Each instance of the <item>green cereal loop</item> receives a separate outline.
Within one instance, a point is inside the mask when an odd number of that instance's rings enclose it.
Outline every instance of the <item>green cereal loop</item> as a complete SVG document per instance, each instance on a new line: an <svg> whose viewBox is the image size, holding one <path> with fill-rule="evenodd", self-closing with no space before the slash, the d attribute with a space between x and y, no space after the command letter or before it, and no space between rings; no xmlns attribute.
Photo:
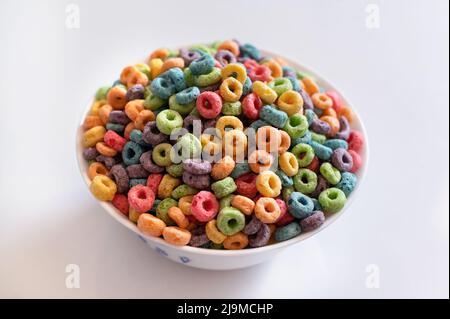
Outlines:
<svg viewBox="0 0 450 319"><path fill-rule="evenodd" d="M232 201L234 197L235 196L231 194L224 197L219 200L219 208L220 210L226 207L231 207L231 201Z"/></svg>
<svg viewBox="0 0 450 319"><path fill-rule="evenodd" d="M276 92L278 96L282 95L285 92L293 89L293 87L291 81L287 78L279 77L281 78L277 78L272 81L268 83L268 86Z"/></svg>
<svg viewBox="0 0 450 319"><path fill-rule="evenodd" d="M152 152L152 158L156 165L161 166L170 166L172 163L170 156L171 148L172 150L172 145L168 143L163 143L155 146Z"/></svg>
<svg viewBox="0 0 450 319"><path fill-rule="evenodd" d="M165 222L167 226L172 226L177 224L168 216L168 212L169 208L173 207L178 206L178 202L175 200L171 198L166 198L161 201L158 205L156 209L156 216Z"/></svg>
<svg viewBox="0 0 450 319"><path fill-rule="evenodd" d="M179 51L177 50L172 49L168 49L169 52L168 57L178 57L179 53Z"/></svg>
<svg viewBox="0 0 450 319"><path fill-rule="evenodd" d="M301 144L298 144L293 148L291 152L296 156L299 166L300 167L306 167L311 164L314 158L314 152L313 148L309 145L304 143L299 143ZM299 156L304 153L303 157Z"/></svg>
<svg viewBox="0 0 450 319"><path fill-rule="evenodd" d="M322 144L327 140L326 136L322 134L314 133L316 132L311 132L311 139L316 142Z"/></svg>
<svg viewBox="0 0 450 319"><path fill-rule="evenodd" d="M237 187L232 177L227 177L223 179L213 183L211 186L212 191L213 191L217 198L222 198L234 192L237 188Z"/></svg>
<svg viewBox="0 0 450 319"><path fill-rule="evenodd" d="M223 41L218 40L213 42L210 44L211 49L213 49L217 51L217 50L219 46L222 42Z"/></svg>
<svg viewBox="0 0 450 319"><path fill-rule="evenodd" d="M192 73L189 68L185 68L183 72L184 72L184 79L187 87L190 87L195 86L195 77Z"/></svg>
<svg viewBox="0 0 450 319"><path fill-rule="evenodd" d="M176 100L176 95L172 95L169 99L169 108L172 110L176 111L180 114L184 116L188 115L194 108L196 105L195 101L191 102L187 104L179 104Z"/></svg>
<svg viewBox="0 0 450 319"><path fill-rule="evenodd" d="M178 163L179 159L183 160L189 158L197 158L200 156L202 149L201 143L192 133L187 133L178 139L177 143L174 146L171 151L170 157L173 162Z"/></svg>
<svg viewBox="0 0 450 319"><path fill-rule="evenodd" d="M237 102L227 102L223 103L222 109L222 113L225 115L232 116L237 116L241 114L242 112L241 102L239 101L235 101Z"/></svg>
<svg viewBox="0 0 450 319"><path fill-rule="evenodd" d="M199 117L200 117L200 113L199 113L197 108L195 106L193 109L189 114L189 115L193 115Z"/></svg>
<svg viewBox="0 0 450 319"><path fill-rule="evenodd" d="M318 199L319 203L325 213L335 213L340 211L344 206L346 202L346 197L343 191L337 188L329 188L321 192Z"/></svg>
<svg viewBox="0 0 450 319"><path fill-rule="evenodd" d="M223 244L217 244L210 241L209 246L210 249L220 250L224 249Z"/></svg>
<svg viewBox="0 0 450 319"><path fill-rule="evenodd" d="M300 114L295 114L291 116L290 116L288 120L283 128L284 132L285 130L291 138L292 139L300 138L304 136L308 130L309 125L307 119L304 115Z"/></svg>
<svg viewBox="0 0 450 319"><path fill-rule="evenodd" d="M173 130L177 128L181 128L183 124L183 120L182 116L176 111L167 109L162 111L156 116L156 124L159 131L167 135L170 135Z"/></svg>
<svg viewBox="0 0 450 319"><path fill-rule="evenodd" d="M147 96L145 97L144 104L144 108L150 110L154 111L160 108L165 105L166 105L166 101L165 100L158 97L152 93L150 89L147 89L143 92L147 92Z"/></svg>
<svg viewBox="0 0 450 319"><path fill-rule="evenodd" d="M194 45L189 48L189 50L195 50L193 51L197 50L200 51L204 54L208 54L211 55L211 53L210 48L205 45L201 44L197 44L199 45Z"/></svg>
<svg viewBox="0 0 450 319"><path fill-rule="evenodd" d="M324 162L320 167L320 172L325 179L332 185L336 185L341 179L341 174L339 170L331 165L329 162Z"/></svg>
<svg viewBox="0 0 450 319"><path fill-rule="evenodd" d="M287 202L288 201L291 194L291 193L295 191L294 187L292 186L288 187L283 187L282 190L282 197L285 202Z"/></svg>
<svg viewBox="0 0 450 319"><path fill-rule="evenodd" d="M305 194L310 194L316 189L318 180L316 173L309 169L302 168L299 171L293 178L294 182L294 187L297 191L302 193Z"/></svg>
<svg viewBox="0 0 450 319"><path fill-rule="evenodd" d="M190 195L194 195L198 193L199 191L196 189L188 185L184 184L180 185L173 190L171 195L174 199L178 200L182 197Z"/></svg>
<svg viewBox="0 0 450 319"><path fill-rule="evenodd" d="M221 209L217 217L217 226L220 231L225 235L230 236L235 234L242 230L245 226L245 215L237 209L232 207L226 207Z"/></svg>
<svg viewBox="0 0 450 319"><path fill-rule="evenodd" d="M173 164L167 167L166 168L167 173L173 177L177 178L182 176L183 172L183 170L182 163L178 164Z"/></svg>
<svg viewBox="0 0 450 319"><path fill-rule="evenodd" d="M218 67L214 67L212 71L210 73L197 76L194 76L194 84L200 87L204 87L209 86L215 84L221 80L221 71Z"/></svg>
<svg viewBox="0 0 450 319"><path fill-rule="evenodd" d="M111 88L111 86L101 86L97 91L95 95L95 99L96 101L105 100L107 99L107 94Z"/></svg>
<svg viewBox="0 0 450 319"><path fill-rule="evenodd" d="M303 72L296 70L296 73L297 79L301 80L302 79L306 77L308 77L308 75Z"/></svg>

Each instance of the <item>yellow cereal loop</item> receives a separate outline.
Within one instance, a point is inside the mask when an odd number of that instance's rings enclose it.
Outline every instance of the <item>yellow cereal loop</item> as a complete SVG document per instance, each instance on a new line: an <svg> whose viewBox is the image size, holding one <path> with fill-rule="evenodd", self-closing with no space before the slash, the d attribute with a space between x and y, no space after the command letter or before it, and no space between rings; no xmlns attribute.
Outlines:
<svg viewBox="0 0 450 319"><path fill-rule="evenodd" d="M228 64L222 68L221 73L222 79L225 80L226 78L233 77L238 80L241 84L244 84L245 80L246 80L247 74L245 67L243 65L235 63L230 63Z"/></svg>
<svg viewBox="0 0 450 319"><path fill-rule="evenodd" d="M220 131L222 138L225 134L225 129L232 130L236 130L243 131L243 123L237 117L233 116L223 116L218 119L216 123L216 128Z"/></svg>
<svg viewBox="0 0 450 319"><path fill-rule="evenodd" d="M210 240L216 244L220 244L225 240L227 236L220 232L217 227L215 219L212 219L206 224L205 228L206 234L209 240Z"/></svg>
<svg viewBox="0 0 450 319"><path fill-rule="evenodd" d="M172 192L175 188L181 184L181 180L173 177L171 175L167 174L165 175L164 175L158 187L158 198L163 199L171 197Z"/></svg>
<svg viewBox="0 0 450 319"><path fill-rule="evenodd" d="M191 208L191 206L194 195L189 195L180 198L178 203L178 207L180 208L184 215L192 215Z"/></svg>
<svg viewBox="0 0 450 319"><path fill-rule="evenodd" d="M259 174L256 179L256 187L259 192L264 196L273 198L279 196L281 192L281 182L280 178L273 172L268 170L260 173Z"/></svg>
<svg viewBox="0 0 450 319"><path fill-rule="evenodd" d="M150 70L151 78L154 79L161 73L163 62L163 60L159 58L154 58L149 61Z"/></svg>
<svg viewBox="0 0 450 319"><path fill-rule="evenodd" d="M231 77L224 79L219 88L219 90L220 94L224 101L230 102L234 102L239 101L242 95L243 91L243 86L241 82L240 82L236 79L232 77Z"/></svg>
<svg viewBox="0 0 450 319"><path fill-rule="evenodd" d="M139 218L143 213L141 212L136 211L135 209L130 206L129 208L129 212L128 216L129 220L133 222L133 223L137 223Z"/></svg>
<svg viewBox="0 0 450 319"><path fill-rule="evenodd" d="M91 105L90 114L91 115L98 115L99 108L106 104L106 100L98 100L100 101L96 101Z"/></svg>
<svg viewBox="0 0 450 319"><path fill-rule="evenodd" d="M303 115L303 106L304 102L302 96L297 92L293 90L290 90L285 92L278 98L277 103L278 108L288 114L288 116L291 116L298 113L302 113Z"/></svg>
<svg viewBox="0 0 450 319"><path fill-rule="evenodd" d="M253 92L259 96L264 103L270 104L274 103L277 98L277 93L266 84L263 82L259 81L255 81L254 83L253 81L252 88Z"/></svg>
<svg viewBox="0 0 450 319"><path fill-rule="evenodd" d="M224 156L229 156L233 158L236 162L240 162L244 160L247 148L247 137L244 132L239 130L233 129L225 132L223 142Z"/></svg>
<svg viewBox="0 0 450 319"><path fill-rule="evenodd" d="M83 133L83 146L87 148L95 146L97 143L103 141L104 136L106 132L106 131L105 127L101 126L96 126L92 128Z"/></svg>
<svg viewBox="0 0 450 319"><path fill-rule="evenodd" d="M287 176L291 177L297 174L299 169L299 165L297 160L294 154L290 152L285 152L279 156L279 165L281 169Z"/></svg>
<svg viewBox="0 0 450 319"><path fill-rule="evenodd" d="M117 187L113 180L112 180L108 177L104 175L99 175L95 176L91 183L90 188L90 189L92 193L98 200L105 201L111 201L116 193L117 189Z"/></svg>

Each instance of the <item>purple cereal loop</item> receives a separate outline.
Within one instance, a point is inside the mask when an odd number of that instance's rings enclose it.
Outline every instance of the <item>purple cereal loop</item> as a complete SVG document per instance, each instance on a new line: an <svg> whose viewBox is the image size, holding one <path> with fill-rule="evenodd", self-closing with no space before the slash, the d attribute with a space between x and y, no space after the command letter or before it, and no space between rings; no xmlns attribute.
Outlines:
<svg viewBox="0 0 450 319"><path fill-rule="evenodd" d="M260 229L257 231L256 235L252 236L249 237L249 246L253 248L265 246L269 241L271 234L269 226L266 224L262 223Z"/></svg>
<svg viewBox="0 0 450 319"><path fill-rule="evenodd" d="M210 177L208 174L202 175L194 175L186 171L184 171L182 177L183 182L188 185L199 190L201 190L209 188L210 184Z"/></svg>
<svg viewBox="0 0 450 319"><path fill-rule="evenodd" d="M206 234L203 234L199 235L192 235L188 245L194 247L199 247L204 245L208 243L209 241L209 239Z"/></svg>
<svg viewBox="0 0 450 319"><path fill-rule="evenodd" d="M351 155L343 148L338 148L333 151L333 152L331 156L331 161L332 165L342 172L347 172L351 170L353 166L353 159Z"/></svg>
<svg viewBox="0 0 450 319"><path fill-rule="evenodd" d="M148 151L144 153L143 153L140 158L140 162L143 168L149 172L150 173L161 173L164 171L164 167L161 167L153 163L152 158L152 151Z"/></svg>
<svg viewBox="0 0 450 319"><path fill-rule="evenodd" d="M142 164L134 164L127 167L126 170L128 174L129 178L137 178L139 179L146 178L149 176L149 172L144 168Z"/></svg>
<svg viewBox="0 0 450 319"><path fill-rule="evenodd" d="M297 79L297 76L295 71L289 68L290 69L283 69L283 77L293 77L291 78Z"/></svg>
<svg viewBox="0 0 450 319"><path fill-rule="evenodd" d="M254 215L252 215L252 219L248 223L243 230L243 232L247 235L253 235L257 233L261 227L261 226L263 223Z"/></svg>
<svg viewBox="0 0 450 319"><path fill-rule="evenodd" d="M313 102L308 94L305 90L301 89L299 92L302 97L304 102L303 109L305 110L309 109L313 110L314 108Z"/></svg>
<svg viewBox="0 0 450 319"><path fill-rule="evenodd" d="M95 147L91 147L83 150L83 158L88 161L94 160L99 154Z"/></svg>
<svg viewBox="0 0 450 319"><path fill-rule="evenodd" d="M159 131L156 125L156 121L151 121L153 122L148 122L144 127L142 138L144 142L153 146L153 147L157 145L165 142L169 140L169 136L164 134Z"/></svg>
<svg viewBox="0 0 450 319"><path fill-rule="evenodd" d="M328 134L331 130L331 126L326 122L319 119L314 119L311 124L310 127L311 130L318 134L322 134L324 135Z"/></svg>
<svg viewBox="0 0 450 319"><path fill-rule="evenodd" d="M127 90L126 97L125 97L127 102L133 100L140 99L144 99L144 93L145 89L143 85L141 84L135 84Z"/></svg>
<svg viewBox="0 0 450 319"><path fill-rule="evenodd" d="M199 89L201 93L205 92L206 91L214 91L218 90L220 86L220 82L209 86L204 87L200 87Z"/></svg>
<svg viewBox="0 0 450 319"><path fill-rule="evenodd" d="M325 219L324 213L321 211L314 211L313 214L305 218L300 221L300 225L303 232L306 232L311 231L318 228L324 223Z"/></svg>
<svg viewBox="0 0 450 319"><path fill-rule="evenodd" d="M125 169L121 164L117 164L112 167L109 173L110 177L116 182L117 188L117 192L120 193L126 194L129 188L129 178L126 170Z"/></svg>
<svg viewBox="0 0 450 319"><path fill-rule="evenodd" d="M192 61L196 60L196 59L200 58L200 54L199 53L194 51L190 51L184 48L183 48L179 50L179 55L184 61L186 67L190 65Z"/></svg>
<svg viewBox="0 0 450 319"><path fill-rule="evenodd" d="M316 198L320 195L321 192L328 188L328 183L326 179L321 175L318 176L318 177L316 189L310 194L311 197Z"/></svg>
<svg viewBox="0 0 450 319"><path fill-rule="evenodd" d="M183 161L183 168L185 171L194 175L199 175L208 174L211 172L212 168L211 163L207 162L207 161L195 159L187 159Z"/></svg>
<svg viewBox="0 0 450 319"><path fill-rule="evenodd" d="M215 128L217 120L218 119L209 119L211 120L206 120L202 121L203 123L203 131L209 128Z"/></svg>
<svg viewBox="0 0 450 319"><path fill-rule="evenodd" d="M236 63L237 61L236 57L233 54L233 53L227 50L219 50L215 55L215 59L223 66L224 66L230 63Z"/></svg>
<svg viewBox="0 0 450 319"><path fill-rule="evenodd" d="M202 122L199 117L198 117L194 115L189 115L184 119L183 123L183 127L191 133L193 132L193 123L194 121L198 121L198 124L200 124L200 132L203 132L203 127Z"/></svg>
<svg viewBox="0 0 450 319"><path fill-rule="evenodd" d="M126 125L130 122L130 120L126 114L125 113L125 112L117 110L113 110L115 111L111 111L109 115L109 122L112 123Z"/></svg>
<svg viewBox="0 0 450 319"><path fill-rule="evenodd" d="M347 118L344 116L339 117L340 128L339 132L335 135L335 138L339 139L348 140L351 131L350 126L350 125Z"/></svg>
<svg viewBox="0 0 450 319"><path fill-rule="evenodd" d="M110 169L119 162L114 158L113 157L109 157L102 155L100 155L96 157L96 161L102 163L109 169Z"/></svg>

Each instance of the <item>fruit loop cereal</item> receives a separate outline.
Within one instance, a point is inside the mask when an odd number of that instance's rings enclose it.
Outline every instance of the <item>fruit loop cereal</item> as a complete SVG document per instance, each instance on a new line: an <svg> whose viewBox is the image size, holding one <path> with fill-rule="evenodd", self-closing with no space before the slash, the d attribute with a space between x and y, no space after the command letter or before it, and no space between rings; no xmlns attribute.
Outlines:
<svg viewBox="0 0 450 319"><path fill-rule="evenodd" d="M90 180L90 190L98 200L111 202L120 214L127 216L143 234L162 238L172 245L231 250L262 247L269 244L284 241L321 227L327 217L340 211L358 183L356 173L362 166L361 152L364 148L363 134L351 128L355 115L344 103L337 92L323 90L312 77L297 71L279 59L265 56L251 44L242 44L234 39L216 43L183 48L177 51L162 48L152 52L146 62L127 66L118 75L119 79L110 86L101 87L96 93L94 102L82 125L83 156L88 163L87 174Z"/></svg>

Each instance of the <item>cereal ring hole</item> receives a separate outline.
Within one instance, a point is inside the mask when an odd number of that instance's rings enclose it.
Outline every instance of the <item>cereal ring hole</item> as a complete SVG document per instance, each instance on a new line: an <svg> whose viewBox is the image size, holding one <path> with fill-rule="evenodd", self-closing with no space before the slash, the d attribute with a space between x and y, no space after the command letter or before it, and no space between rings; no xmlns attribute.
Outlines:
<svg viewBox="0 0 450 319"><path fill-rule="evenodd" d="M232 228L236 226L238 222L237 221L236 219L229 219L227 223L230 228Z"/></svg>
<svg viewBox="0 0 450 319"><path fill-rule="evenodd" d="M331 192L328 194L328 198L331 200L333 200L337 199L338 195L336 192Z"/></svg>
<svg viewBox="0 0 450 319"><path fill-rule="evenodd" d="M212 202L208 200L209 201L204 201L202 204L204 210L209 211L212 209L213 209L213 204Z"/></svg>

